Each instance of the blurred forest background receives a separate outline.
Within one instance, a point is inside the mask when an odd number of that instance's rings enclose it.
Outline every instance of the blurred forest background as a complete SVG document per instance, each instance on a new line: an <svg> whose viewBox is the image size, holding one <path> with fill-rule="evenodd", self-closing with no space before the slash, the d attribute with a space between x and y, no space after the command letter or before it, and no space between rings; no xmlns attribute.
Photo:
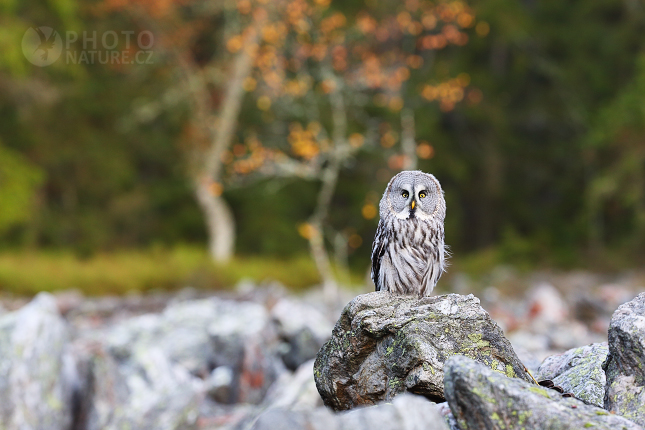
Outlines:
<svg viewBox="0 0 645 430"><path fill-rule="evenodd" d="M1 0L0 11L0 289L20 293L76 287L93 294L185 286L225 286L245 277L278 279L292 287L364 280L378 218L378 202L388 180L401 169L418 168L440 179L447 199L446 240L454 254L452 271L482 272L504 263L526 270L548 267L616 271L639 267L645 261L645 3L641 0L558 1L554 0L405 0L139 0L133 1ZM20 45L27 30L39 27L53 27L63 44L62 57L47 67L32 66ZM107 61L107 51L142 60L131 63Z"/></svg>

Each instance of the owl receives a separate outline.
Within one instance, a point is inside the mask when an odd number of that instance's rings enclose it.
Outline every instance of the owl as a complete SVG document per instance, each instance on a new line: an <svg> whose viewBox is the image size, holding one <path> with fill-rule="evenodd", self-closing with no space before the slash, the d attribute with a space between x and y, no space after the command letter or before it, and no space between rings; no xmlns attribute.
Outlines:
<svg viewBox="0 0 645 430"><path fill-rule="evenodd" d="M387 186L379 205L380 219L373 244L371 258L372 262L371 275L377 291L388 291L395 294L429 296L437 283L446 266L447 251L444 245L444 222L446 206L442 189L439 182L433 175L418 171L403 171L392 178Z"/></svg>

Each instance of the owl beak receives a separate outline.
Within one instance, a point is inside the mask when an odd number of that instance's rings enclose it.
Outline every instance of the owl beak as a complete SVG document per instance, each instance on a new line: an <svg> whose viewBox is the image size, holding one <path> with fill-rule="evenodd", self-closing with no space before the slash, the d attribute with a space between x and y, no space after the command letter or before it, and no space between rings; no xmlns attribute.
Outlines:
<svg viewBox="0 0 645 430"><path fill-rule="evenodd" d="M411 209L413 209L415 208L415 200L412 200L411 205L410 203Z"/></svg>

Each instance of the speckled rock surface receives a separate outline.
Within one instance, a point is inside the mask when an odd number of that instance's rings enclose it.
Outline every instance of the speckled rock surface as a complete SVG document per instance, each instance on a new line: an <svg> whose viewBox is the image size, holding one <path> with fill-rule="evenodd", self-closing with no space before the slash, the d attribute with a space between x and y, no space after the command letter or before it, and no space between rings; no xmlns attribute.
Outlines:
<svg viewBox="0 0 645 430"><path fill-rule="evenodd" d="M160 349L165 357L173 364L178 365L196 377L205 377L212 373L213 369L220 368L220 375L227 371L231 376L229 383L219 390L218 400L224 403L240 402L257 404L261 402L268 389L285 368L277 353L279 339L266 308L259 303L213 298L184 301L170 304L160 313L145 314L125 320L101 332L93 332L91 339L103 344L108 352L118 359L131 357L134 346L143 350L154 348Z"/></svg>
<svg viewBox="0 0 645 430"><path fill-rule="evenodd" d="M47 430L57 430L70 428L72 421L72 384L75 364L66 352L70 334L67 326L58 311L54 298L49 293L40 293L28 304L17 311L5 314L0 319L0 429L7 430L38 429Z"/></svg>
<svg viewBox="0 0 645 430"><path fill-rule="evenodd" d="M92 388L89 394L91 403L88 414L87 430L145 430L149 429L166 430L190 429L195 424L202 395L199 384L182 366L172 363L164 354L162 349L157 347L143 348L134 348L128 357L117 358L107 352L102 352L95 355L92 364Z"/></svg>
<svg viewBox="0 0 645 430"><path fill-rule="evenodd" d="M537 380L549 379L563 388L565 392L571 392L579 399L589 404L600 407L604 407L604 399L606 379L602 365L608 355L608 347L606 343L597 343L569 350L561 354L554 355L546 358L539 368L536 376Z"/></svg>
<svg viewBox="0 0 645 430"><path fill-rule="evenodd" d="M587 405L580 401L572 398L564 398L556 391L547 389L513 378L508 378L469 358L462 356L453 356L446 362L445 375L445 391L448 402L460 429L523 429L530 430L551 429L583 429L588 428L613 430L642 429L639 425L617 415L613 415L598 407Z"/></svg>
<svg viewBox="0 0 645 430"><path fill-rule="evenodd" d="M321 347L328 339L333 328L331 323L322 313L312 305L289 298L281 298L271 309L270 314L273 321L277 324L279 336L285 341L285 348L281 355L286 366L291 370L295 370L302 364L314 358Z"/></svg>
<svg viewBox="0 0 645 430"><path fill-rule="evenodd" d="M481 306L476 297L453 294L423 298L392 295L386 292L375 292L358 296L346 306L334 328L331 338L318 353L314 367L314 372L317 388L326 405L336 410L345 410L390 399L405 391L423 395L432 400L443 401L443 365L449 357L456 354L466 355L504 374L529 380L523 366L499 327Z"/></svg>
<svg viewBox="0 0 645 430"><path fill-rule="evenodd" d="M620 306L614 313L611 320L609 331L609 354L603 367L606 372L607 382L604 403L606 409L626 417L645 426L645 293L641 293L635 299Z"/></svg>
<svg viewBox="0 0 645 430"><path fill-rule="evenodd" d="M337 414L332 413L329 409L323 407L312 410L303 410L297 411L282 409L271 409L261 414L251 428L255 430L404 430L449 430L441 416L435 404L421 397L407 394L399 396L390 403L386 403Z"/></svg>
<svg viewBox="0 0 645 430"><path fill-rule="evenodd" d="M440 414L443 418L445 422L450 430L460 430L458 426L457 422L447 402L442 402L444 403L437 404L437 408Z"/></svg>

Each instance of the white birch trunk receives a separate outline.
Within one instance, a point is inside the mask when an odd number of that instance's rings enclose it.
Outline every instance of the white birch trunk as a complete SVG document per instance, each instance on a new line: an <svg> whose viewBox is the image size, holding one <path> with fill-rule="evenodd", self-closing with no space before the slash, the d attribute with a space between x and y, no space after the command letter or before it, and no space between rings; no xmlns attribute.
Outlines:
<svg viewBox="0 0 645 430"><path fill-rule="evenodd" d="M219 262L225 262L231 259L234 252L235 240L235 221L230 208L222 196L213 193L208 183L200 183L195 186L195 192L197 201L203 213L208 233L208 245L209 253L214 261Z"/></svg>

